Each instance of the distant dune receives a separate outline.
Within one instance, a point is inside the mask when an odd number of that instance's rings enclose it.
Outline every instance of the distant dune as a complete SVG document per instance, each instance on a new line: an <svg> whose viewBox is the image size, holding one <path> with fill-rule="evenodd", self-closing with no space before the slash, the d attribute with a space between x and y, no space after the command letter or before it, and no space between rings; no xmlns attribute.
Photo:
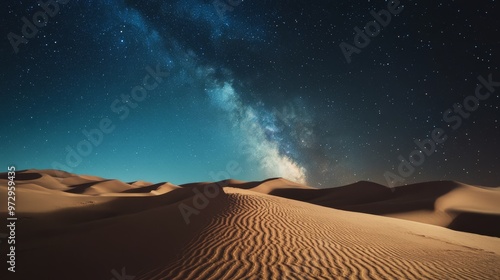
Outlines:
<svg viewBox="0 0 500 280"><path fill-rule="evenodd" d="M31 170L16 173L16 211L18 219L16 227L16 274L1 270L0 279L115 279L123 273L135 279L401 279L500 279L500 238L457 231L467 231L499 236L500 193L498 188L487 188L452 182L434 182L398 187L394 192L383 186L366 182L330 189L316 189L279 178L254 183L230 180L213 183L195 183L178 186L165 182L156 184L140 181L127 183L90 176L84 176L50 170ZM7 191L6 173L0 175L0 197L5 198ZM0 260L5 264L7 245L2 239ZM187 221L180 209L195 209L196 213L189 216ZM6 221L6 208L0 209L0 219Z"/></svg>

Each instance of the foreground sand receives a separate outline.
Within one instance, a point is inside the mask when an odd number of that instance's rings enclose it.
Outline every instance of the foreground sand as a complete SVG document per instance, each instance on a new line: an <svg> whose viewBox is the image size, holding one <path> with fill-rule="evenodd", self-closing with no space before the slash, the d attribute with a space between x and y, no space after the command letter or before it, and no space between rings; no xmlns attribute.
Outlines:
<svg viewBox="0 0 500 280"><path fill-rule="evenodd" d="M293 185L282 179L268 181L266 185L233 181L221 182L217 187L220 193L209 200L207 206L196 215L191 215L187 224L179 209L180 205L194 207L201 202L194 199L196 191L205 192L205 183L176 186L166 183L153 185L146 182L126 183L94 177L86 177L42 171L29 171L17 180L18 218L17 272L13 275L4 269L0 273L1 279L118 279L112 270L119 274L124 272L135 279L500 279L500 239L450 230L442 227L398 219L339 210L262 193L283 189L310 189L304 186ZM0 180L0 197L6 197L5 180ZM6 246L1 242L1 263L5 263ZM0 219L5 220L5 209L1 209Z"/></svg>

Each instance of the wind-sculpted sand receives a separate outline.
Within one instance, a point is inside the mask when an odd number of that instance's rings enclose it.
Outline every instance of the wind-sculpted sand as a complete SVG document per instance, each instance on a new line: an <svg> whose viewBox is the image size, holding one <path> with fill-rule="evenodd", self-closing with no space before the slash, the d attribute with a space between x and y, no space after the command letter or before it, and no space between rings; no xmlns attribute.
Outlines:
<svg viewBox="0 0 500 280"><path fill-rule="evenodd" d="M500 270L497 266L500 262L500 243L498 239L450 231L442 228L410 222L330 209L227 187L226 207L184 248L178 260L143 275L139 279L497 279Z"/></svg>
<svg viewBox="0 0 500 280"><path fill-rule="evenodd" d="M196 183L180 186L165 183L153 184L141 181L128 183L94 177L34 170L20 173L17 187L19 227L18 228L17 271L14 276L2 271L0 275L3 279L113 279L112 269L121 272L123 268L134 279L390 279L500 279L500 238L491 237L451 230L443 227L399 219L340 210L267 194L279 190L315 191L314 189L281 179L268 180L262 183L227 180L215 184L221 193L209 199L207 205L196 214L189 217L190 223L186 223L179 209L180 204L196 207L196 190L202 194L208 183ZM478 194L469 204L461 191L465 188L451 194L460 198L462 210L472 208L484 197ZM4 196L6 179L0 178L0 195ZM486 201L482 210L495 207ZM5 219L6 214L2 208L0 219ZM4 253L6 246L2 243L0 247Z"/></svg>

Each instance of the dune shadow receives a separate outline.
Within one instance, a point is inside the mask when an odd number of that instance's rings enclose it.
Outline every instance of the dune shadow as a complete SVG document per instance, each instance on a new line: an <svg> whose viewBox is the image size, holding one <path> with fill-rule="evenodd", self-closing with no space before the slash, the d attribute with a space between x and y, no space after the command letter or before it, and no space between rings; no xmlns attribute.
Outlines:
<svg viewBox="0 0 500 280"><path fill-rule="evenodd" d="M94 181L80 184L69 186L68 187L72 189L66 190L64 192L77 194L81 194L87 189L97 184L109 181L112 181L108 179L106 180L98 181Z"/></svg>
<svg viewBox="0 0 500 280"><path fill-rule="evenodd" d="M16 171L14 181L19 180L33 180L37 179L42 178L42 174L38 173L23 173L28 170L23 170L21 171ZM2 172L4 173L0 173L0 179L5 179L7 180L9 176L8 177L8 172Z"/></svg>
<svg viewBox="0 0 500 280"><path fill-rule="evenodd" d="M458 215L452 222L448 227L449 228L454 230L485 235L496 237L500 237L500 215L487 214L481 213L472 213L459 213Z"/></svg>
<svg viewBox="0 0 500 280"><path fill-rule="evenodd" d="M270 194L290 199L297 200L331 208L380 215L403 212L408 212L418 210L435 210L435 203L438 198L455 189L459 185L455 182L449 181L444 181L431 185L426 183L422 183L398 187L393 191L387 187L371 182L361 182L341 187L324 189L278 189L271 192Z"/></svg>
<svg viewBox="0 0 500 280"><path fill-rule="evenodd" d="M158 183L151 185L142 187L131 189L126 190L119 193L148 193L157 189L161 186L165 184L167 182L160 182L162 183Z"/></svg>

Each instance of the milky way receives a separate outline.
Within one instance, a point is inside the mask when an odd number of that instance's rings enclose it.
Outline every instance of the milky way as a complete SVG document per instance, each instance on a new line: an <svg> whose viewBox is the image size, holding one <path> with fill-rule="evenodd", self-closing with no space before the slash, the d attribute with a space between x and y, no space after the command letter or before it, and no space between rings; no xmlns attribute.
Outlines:
<svg viewBox="0 0 500 280"><path fill-rule="evenodd" d="M271 177L282 177L320 187L334 186L365 180L388 184L384 175L388 172L399 175L400 156L407 158L417 147L415 140L432 139L432 131L439 126L446 129L449 137L410 174L402 178L401 184L431 180L455 180L488 185L499 184L495 172L499 167L499 88L456 128L442 116L444 112L474 93L480 76L500 81L498 44L500 22L495 15L499 4L491 0L472 4L465 1L402 1L400 13L392 15L390 23L347 61L340 45L344 42L355 46L356 32L374 19L373 14L389 7L385 1L259 1L189 0L163 1L77 0L58 3L59 11L47 17L47 24L36 27L33 16L44 8L31 1L15 1L2 10L2 102L5 114L0 129L0 162L19 168L61 168L71 172L92 174L125 180L141 179L179 183L214 180L230 177L245 180L260 180ZM85 135L99 128L104 118L111 128L94 142ZM146 80L158 84L139 101L134 98ZM27 20L38 30L35 36L23 36L23 26ZM13 45L8 36L24 40ZM164 76L153 75L152 71L160 71Z"/></svg>

